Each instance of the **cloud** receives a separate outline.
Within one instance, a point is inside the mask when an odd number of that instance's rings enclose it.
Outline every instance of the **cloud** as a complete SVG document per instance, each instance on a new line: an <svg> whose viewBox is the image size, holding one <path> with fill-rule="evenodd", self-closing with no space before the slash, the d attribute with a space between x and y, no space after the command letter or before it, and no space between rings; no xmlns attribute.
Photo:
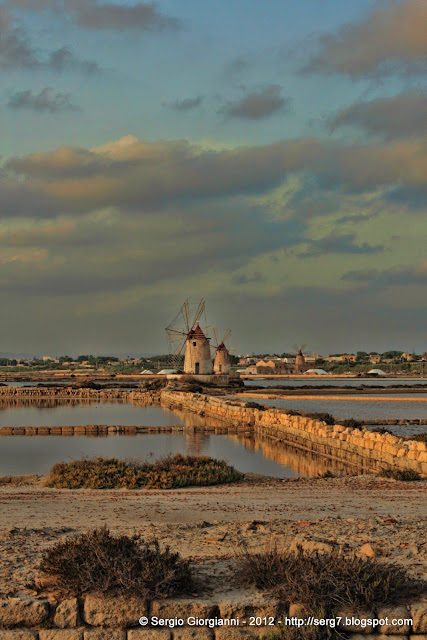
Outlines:
<svg viewBox="0 0 427 640"><path fill-rule="evenodd" d="M375 290L393 286L423 285L427 284L427 263L423 263L419 268L411 267L401 266L383 270L375 269L368 269L351 271L347 272L342 276L342 280L368 285L371 288Z"/></svg>
<svg viewBox="0 0 427 640"><path fill-rule="evenodd" d="M177 111L188 111L200 106L203 100L203 96L197 96L193 98L187 98L182 100L178 100L167 104L166 106L168 106L173 109Z"/></svg>
<svg viewBox="0 0 427 640"><path fill-rule="evenodd" d="M413 91L408 93L388 98L381 98L366 102L360 102L339 111L331 120L330 127L333 130L344 125L353 125L363 128L368 134L379 135L391 139L424 135L426 131L427 95L419 91Z"/></svg>
<svg viewBox="0 0 427 640"><path fill-rule="evenodd" d="M235 101L228 102L220 109L220 113L224 114L226 117L247 119L252 120L259 120L269 117L282 110L289 107L290 103L290 98L285 98L281 96L281 89L279 85L270 85L264 89L253 91L242 98Z"/></svg>
<svg viewBox="0 0 427 640"><path fill-rule="evenodd" d="M71 102L71 94L68 92L59 92L55 93L52 88L46 87L37 94L29 90L17 92L11 96L7 104L8 107L15 110L25 109L37 112L57 113L62 112L73 112L81 109Z"/></svg>
<svg viewBox="0 0 427 640"><path fill-rule="evenodd" d="M32 47L28 33L23 27L14 26L11 15L0 5L0 69L8 70L21 69L35 69L39 70L48 69L58 72L69 71L77 71L88 74L100 73L101 69L96 62L78 58L65 46L51 52L45 59Z"/></svg>
<svg viewBox="0 0 427 640"><path fill-rule="evenodd" d="M69 71L80 71L89 75L101 73L101 68L95 61L83 60L77 57L66 47L62 47L52 52L51 52L48 59L47 66L54 71L58 72Z"/></svg>
<svg viewBox="0 0 427 640"><path fill-rule="evenodd" d="M365 242L361 244L356 244L356 237L354 233L344 234L339 234L334 232L329 235L317 240L310 242L307 250L298 254L301 257L315 257L327 254L370 254L382 252L386 248L382 245L371 245Z"/></svg>
<svg viewBox="0 0 427 640"><path fill-rule="evenodd" d="M228 197L261 195L278 186L291 174L303 172L313 177L312 188L320 192L324 189L354 193L376 190L381 186L412 189L418 192L426 186L427 160L422 143L416 140L367 145L348 145L308 138L289 140L257 147L241 147L217 151L180 141L147 143L132 136L93 149L62 147L54 151L11 158L4 164L3 172L7 173L10 191L15 182L17 194L24 186L62 204L63 211L85 212L104 207L114 206L139 212L155 207L164 207L169 203L173 204L205 201ZM327 198L320 213L329 207Z"/></svg>
<svg viewBox="0 0 427 640"><path fill-rule="evenodd" d="M425 35L425 27L427 16L427 5L421 0L405 0L393 3L372 13L364 20L357 24L344 24L336 34L323 35L319 40L319 51L302 70L306 71L330 73L343 73L354 77L374 74L383 74L401 72L419 72L426 69L427 39Z"/></svg>
<svg viewBox="0 0 427 640"><path fill-rule="evenodd" d="M13 25L11 17L5 9L0 6L0 68L6 70L10 70L18 68L35 68L38 64L38 60L35 52L29 43L26 31Z"/></svg>
<svg viewBox="0 0 427 640"><path fill-rule="evenodd" d="M97 30L116 30L120 31L129 30L149 31L169 29L175 30L181 28L181 21L176 18L168 16L160 12L154 3L138 3L131 6L112 2L103 4L95 0L64 0L65 8L74 18L79 26L83 28Z"/></svg>

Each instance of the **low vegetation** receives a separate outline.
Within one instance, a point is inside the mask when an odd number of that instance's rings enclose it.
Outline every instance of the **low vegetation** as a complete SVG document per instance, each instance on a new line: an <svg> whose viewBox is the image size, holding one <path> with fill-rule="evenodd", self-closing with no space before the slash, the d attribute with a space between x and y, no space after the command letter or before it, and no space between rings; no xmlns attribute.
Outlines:
<svg viewBox="0 0 427 640"><path fill-rule="evenodd" d="M136 537L131 538L127 536L113 537L105 526L59 543L44 553L39 569L42 574L53 578L56 585L64 594L77 595L91 591L114 594L136 594L148 600L186 594L194 591L194 581L189 563L167 547L162 550L157 540L147 543Z"/></svg>
<svg viewBox="0 0 427 640"><path fill-rule="evenodd" d="M132 489L146 488L151 489L170 489L191 486L207 486L235 482L244 476L225 462L207 457L194 457L178 454L172 457L165 457L153 463L146 462L142 463L121 460L114 458L107 459L101 458L76 460L71 462L61 462L53 466L46 480L46 487L74 489L80 488L109 489L123 488Z"/></svg>
<svg viewBox="0 0 427 640"><path fill-rule="evenodd" d="M237 575L240 584L250 584L261 590L271 591L280 598L285 612L292 603L299 603L308 614L316 617L329 618L346 609L354 612L387 603L387 605L408 601L420 595L425 589L425 583L409 577L403 569L391 564L383 564L374 559L365 559L352 556L345 556L337 550L330 553L307 554L301 548L296 551L279 551L277 546L271 546L267 551L260 553L252 553L243 548L239 550L236 557ZM329 628L303 627L294 629L290 627L282 627L271 632L270 640L282 638L288 640L299 639L310 640L344 636Z"/></svg>
<svg viewBox="0 0 427 640"><path fill-rule="evenodd" d="M404 469L388 468L380 471L378 475L385 478L390 478L401 481L420 481L422 478L420 474L416 471L412 469Z"/></svg>

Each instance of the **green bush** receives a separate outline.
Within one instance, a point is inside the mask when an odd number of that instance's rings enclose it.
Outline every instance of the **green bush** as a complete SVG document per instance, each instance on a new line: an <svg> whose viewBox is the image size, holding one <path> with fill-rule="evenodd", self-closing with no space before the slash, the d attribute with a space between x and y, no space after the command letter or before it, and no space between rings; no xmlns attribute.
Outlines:
<svg viewBox="0 0 427 640"><path fill-rule="evenodd" d="M118 460L114 458L106 459L100 458L58 463L53 466L46 480L46 486L57 488L75 489L79 488L108 489L120 488L135 489L143 488L154 489L168 489L192 486L205 486L235 482L241 479L243 475L224 462L207 457L194 457L178 454L172 457L167 457L152 463L141 463Z"/></svg>
<svg viewBox="0 0 427 640"><path fill-rule="evenodd" d="M77 595L91 591L115 594L136 594L148 600L190 593L194 590L194 582L189 562L180 558L179 553L172 553L168 546L162 551L157 540L146 544L137 537L120 536L115 539L105 527L81 535L56 544L43 555L39 570L47 576L53 577L56 584L63 593Z"/></svg>

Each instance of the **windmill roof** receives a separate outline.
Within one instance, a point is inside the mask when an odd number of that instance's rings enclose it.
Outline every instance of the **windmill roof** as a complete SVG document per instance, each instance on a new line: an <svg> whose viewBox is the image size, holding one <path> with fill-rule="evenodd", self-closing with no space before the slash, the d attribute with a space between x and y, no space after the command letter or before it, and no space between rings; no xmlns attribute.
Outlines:
<svg viewBox="0 0 427 640"><path fill-rule="evenodd" d="M227 349L223 341L218 345L217 350L218 351L227 351Z"/></svg>
<svg viewBox="0 0 427 640"><path fill-rule="evenodd" d="M193 330L192 328L187 336L190 338L194 337L199 338L205 338L206 340L206 337L204 333L200 327L198 322Z"/></svg>

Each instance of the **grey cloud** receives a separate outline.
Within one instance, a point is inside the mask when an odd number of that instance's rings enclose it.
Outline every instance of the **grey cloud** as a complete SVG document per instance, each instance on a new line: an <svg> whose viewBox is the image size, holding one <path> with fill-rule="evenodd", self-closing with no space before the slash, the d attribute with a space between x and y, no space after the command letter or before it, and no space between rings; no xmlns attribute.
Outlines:
<svg viewBox="0 0 427 640"><path fill-rule="evenodd" d="M138 3L131 6L115 3L102 4L95 0L65 0L65 7L75 18L77 23L84 28L98 30L134 30L145 31L169 29L180 29L181 21L176 18L165 15L159 11L156 5L152 3Z"/></svg>
<svg viewBox="0 0 427 640"><path fill-rule="evenodd" d="M255 272L251 275L247 275L245 274L237 276L234 276L231 280L232 283L238 285L244 285L259 282L266 281L262 274L258 272Z"/></svg>
<svg viewBox="0 0 427 640"><path fill-rule="evenodd" d="M10 70L22 68L27 69L36 69L40 70L46 68L57 72L70 71L78 71L89 74L99 73L101 69L96 62L80 59L71 52L67 47L63 47L54 51L49 54L47 59L43 58L32 46L27 31L22 27L15 26L12 18L6 10L0 6L0 68L6 70Z"/></svg>
<svg viewBox="0 0 427 640"><path fill-rule="evenodd" d="M340 254L371 254L381 252L385 249L383 245L370 245L365 242L361 244L356 244L356 239L355 234L342 234L332 233L330 235L310 243L309 247L306 251L299 254L300 257L315 257L331 253Z"/></svg>
<svg viewBox="0 0 427 640"><path fill-rule="evenodd" d="M306 208L305 216L321 215L337 203L335 195L345 190L354 194L376 189L381 185L411 189L417 192L425 188L425 174L427 163L423 149L417 140L402 143L363 145L345 145L313 139L289 140L259 147L245 147L218 151L208 150L182 142L144 143L132 136L98 149L90 150L65 147L50 152L12 158L5 163L3 170L8 172L11 183L15 180L16 190L20 190L25 180L61 203L64 209L81 213L107 206L114 206L138 212L172 203L217 200L222 197L262 194L281 184L288 174L302 171L313 177L311 189L320 193L321 207L312 207L310 188L306 185L289 205L300 216ZM325 187L330 190L322 201L322 191Z"/></svg>
<svg viewBox="0 0 427 640"><path fill-rule="evenodd" d="M311 72L344 73L354 77L373 74L388 74L400 72L409 73L418 73L426 70L427 40L425 36L425 4L419 0L405 0L401 2L393 3L372 13L364 20L357 24L345 24L334 34L325 35L319 39L319 51L302 70Z"/></svg>
<svg viewBox="0 0 427 640"><path fill-rule="evenodd" d="M415 91L388 98L377 99L367 102L359 102L338 112L331 121L330 126L332 130L344 125L355 125L363 128L368 134L377 134L389 139L422 135L426 133L427 95L419 91Z"/></svg>
<svg viewBox="0 0 427 640"><path fill-rule="evenodd" d="M0 6L0 68L7 70L19 68L34 68L39 64L36 53L29 43L26 31L13 25L11 17L4 8Z"/></svg>
<svg viewBox="0 0 427 640"><path fill-rule="evenodd" d="M390 269L382 270L374 269L356 270L347 272L342 276L342 280L354 282L367 285L371 288L376 290L392 286L405 286L414 284L423 285L427 284L427 269L422 270L411 267L397 267Z"/></svg>
<svg viewBox="0 0 427 640"><path fill-rule="evenodd" d="M279 85L271 85L263 89L254 91L249 93L241 99L229 102L222 107L219 112L223 114L227 117L232 117L253 120L258 120L269 117L282 110L289 107L290 103L290 98L284 98L281 94L281 89Z"/></svg>
<svg viewBox="0 0 427 640"><path fill-rule="evenodd" d="M70 71L80 71L89 75L101 73L101 68L95 61L83 60L77 57L66 47L62 47L50 53L47 65L49 68L57 72Z"/></svg>
<svg viewBox="0 0 427 640"><path fill-rule="evenodd" d="M193 98L187 98L182 100L178 100L166 105L177 111L188 111L200 106L203 100L203 96L197 96Z"/></svg>
<svg viewBox="0 0 427 640"><path fill-rule="evenodd" d="M51 88L46 87L37 94L29 90L17 92L9 99L7 106L12 109L25 109L37 112L57 113L61 112L80 111L79 107L72 103L70 92L54 92Z"/></svg>

